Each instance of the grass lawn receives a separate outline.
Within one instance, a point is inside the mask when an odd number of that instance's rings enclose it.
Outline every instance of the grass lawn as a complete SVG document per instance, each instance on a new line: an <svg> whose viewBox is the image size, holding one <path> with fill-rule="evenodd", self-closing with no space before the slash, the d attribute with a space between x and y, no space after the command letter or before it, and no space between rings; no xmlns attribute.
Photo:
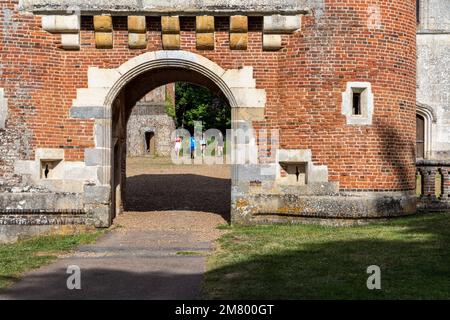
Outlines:
<svg viewBox="0 0 450 320"><path fill-rule="evenodd" d="M72 235L64 235L43 236L21 241L11 244L0 244L0 289L6 287L19 279L21 274L29 270L34 269L54 261L58 255L69 252L76 247L80 245L91 243L104 232L100 231L94 231Z"/></svg>
<svg viewBox="0 0 450 320"><path fill-rule="evenodd" d="M208 271L205 278L204 289L205 298L220 299L450 299L450 213L415 216L372 225L340 228L311 225L241 226L230 227L229 232L219 240L220 248L208 259ZM371 265L378 265L381 269L381 280L382 290L374 291L367 290L367 267Z"/></svg>

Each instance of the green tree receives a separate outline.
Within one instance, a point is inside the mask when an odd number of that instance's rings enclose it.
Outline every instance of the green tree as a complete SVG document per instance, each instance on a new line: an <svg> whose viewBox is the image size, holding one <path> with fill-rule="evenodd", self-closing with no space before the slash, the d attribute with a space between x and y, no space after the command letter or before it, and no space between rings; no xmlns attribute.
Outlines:
<svg viewBox="0 0 450 320"><path fill-rule="evenodd" d="M218 129L225 133L226 129L230 128L231 124L231 109L229 104L206 88L185 82L176 83L175 91L176 97L175 109L177 125L179 127L183 127L192 132L194 128L194 121L203 121L203 130L207 130L213 128Z"/></svg>

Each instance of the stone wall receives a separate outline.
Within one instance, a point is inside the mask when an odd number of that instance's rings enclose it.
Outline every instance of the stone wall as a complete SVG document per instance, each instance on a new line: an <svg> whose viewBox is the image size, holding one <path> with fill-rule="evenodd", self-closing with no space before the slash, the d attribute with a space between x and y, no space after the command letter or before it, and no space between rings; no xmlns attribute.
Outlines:
<svg viewBox="0 0 450 320"><path fill-rule="evenodd" d="M420 15L420 23L418 27L417 40L418 71L417 84L417 98L418 104L431 111L432 116L427 119L427 125L432 127L429 133L429 140L431 153L426 157L430 160L450 160L450 53L450 2L445 0L421 0Z"/></svg>
<svg viewBox="0 0 450 320"><path fill-rule="evenodd" d="M174 119L167 114L167 104L175 104L174 89L174 84L155 89L137 103L132 112L127 124L127 156L142 156L149 155L147 148L147 142L145 136L146 132L153 133L155 141L155 152L151 155L162 156L170 156L172 146L171 137L172 132L176 129Z"/></svg>

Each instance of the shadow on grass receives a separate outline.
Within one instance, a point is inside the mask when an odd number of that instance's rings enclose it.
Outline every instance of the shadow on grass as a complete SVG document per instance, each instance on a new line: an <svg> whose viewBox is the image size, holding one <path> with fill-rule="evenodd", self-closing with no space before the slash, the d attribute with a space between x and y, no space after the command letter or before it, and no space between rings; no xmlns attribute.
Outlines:
<svg viewBox="0 0 450 320"><path fill-rule="evenodd" d="M102 268L81 268L81 290L69 290L66 285L67 277L65 269L53 269L48 272L32 273L11 287L0 291L0 300L8 299L29 300L103 300L136 300L195 299L199 296L202 274L194 273L189 274L164 272L132 272L121 270Z"/></svg>
<svg viewBox="0 0 450 320"><path fill-rule="evenodd" d="M450 214L439 214L400 219L386 223L361 227L336 228L306 225L235 227L220 240L222 248L209 259L215 267L206 273L204 287L204 297L216 299L427 299L450 299ZM203 274L196 272L190 273L184 272L132 272L117 270L114 260L105 259L101 263L105 267L82 268L82 291L69 291L66 287L67 275L64 268L52 268L50 272L41 272L29 275L25 279L6 291L0 298L17 299L193 299L199 296ZM369 265L381 266L382 291L369 291L366 286L368 275L366 271ZM203 259L200 257L179 257L176 259Z"/></svg>
<svg viewBox="0 0 450 320"><path fill-rule="evenodd" d="M147 212L148 211L198 211L214 213L222 216L226 221L230 221L231 191L231 180L190 174L167 175L149 174L127 177L125 209L127 211Z"/></svg>
<svg viewBox="0 0 450 320"><path fill-rule="evenodd" d="M0 295L2 292L3 288L8 286L18 281L21 278L13 276L8 276L0 275Z"/></svg>
<svg viewBox="0 0 450 320"><path fill-rule="evenodd" d="M330 228L315 226L271 226L234 228L232 232L221 239L222 250L210 259L211 270L206 274L205 297L217 299L450 299L450 214L437 215L412 217L377 225L346 228ZM381 268L382 291L367 290L367 266L376 265Z"/></svg>

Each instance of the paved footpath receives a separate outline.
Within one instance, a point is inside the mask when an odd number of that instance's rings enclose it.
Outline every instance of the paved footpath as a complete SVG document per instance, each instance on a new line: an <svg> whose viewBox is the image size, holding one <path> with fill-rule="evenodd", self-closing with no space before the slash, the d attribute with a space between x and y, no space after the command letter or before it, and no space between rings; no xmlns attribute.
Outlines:
<svg viewBox="0 0 450 320"><path fill-rule="evenodd" d="M102 237L94 244L81 247L72 254L61 257L54 263L24 275L23 279L1 294L0 299L196 299L200 297L202 280L205 269L206 255L213 249L214 241L222 234L216 226L226 223L226 214L229 209L230 193L229 171L227 167L220 168L202 167L198 168L186 167L175 167L164 164L159 166L146 159L136 159L130 162L128 171L131 175L127 182L128 187L129 211L115 220L115 228ZM66 271L71 264L81 267L81 290L68 290L66 283L69 276Z"/></svg>
<svg viewBox="0 0 450 320"><path fill-rule="evenodd" d="M202 280L205 269L205 256L212 248L212 238L203 238L188 230L180 230L175 227L158 229L133 228L122 226L101 237L95 244L80 247L75 253L60 258L52 264L26 274L22 280L0 295L0 299L195 299L199 298ZM81 268L81 290L68 290L66 284L68 276L67 267L75 264ZM195 217L193 212L164 213L168 215L162 219L163 212L154 214L152 224L158 220L173 219L177 216L182 220L189 219L193 222L206 214L196 213L200 216ZM152 214L134 214L128 213L128 217L124 216L121 222L129 222L134 219L139 220L145 226L145 219L151 219Z"/></svg>

